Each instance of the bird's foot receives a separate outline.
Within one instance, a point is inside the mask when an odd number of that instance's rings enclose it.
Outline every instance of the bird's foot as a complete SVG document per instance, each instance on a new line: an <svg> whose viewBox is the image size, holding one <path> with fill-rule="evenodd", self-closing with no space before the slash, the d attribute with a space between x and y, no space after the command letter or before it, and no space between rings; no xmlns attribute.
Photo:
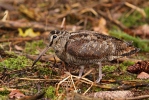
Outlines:
<svg viewBox="0 0 149 100"><path fill-rule="evenodd" d="M84 70L84 66L80 66L81 69L80 69L78 78L80 79L82 76Z"/></svg>
<svg viewBox="0 0 149 100"><path fill-rule="evenodd" d="M106 76L104 74L100 74L102 75L94 82L99 83L100 83L101 80L103 76Z"/></svg>
<svg viewBox="0 0 149 100"><path fill-rule="evenodd" d="M96 83L100 83L100 82L102 78L99 77L95 82Z"/></svg>

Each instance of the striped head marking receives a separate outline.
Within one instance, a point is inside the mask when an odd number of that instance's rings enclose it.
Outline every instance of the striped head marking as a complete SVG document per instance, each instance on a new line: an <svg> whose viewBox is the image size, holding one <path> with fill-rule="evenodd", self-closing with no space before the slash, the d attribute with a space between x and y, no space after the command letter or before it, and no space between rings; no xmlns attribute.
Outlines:
<svg viewBox="0 0 149 100"><path fill-rule="evenodd" d="M52 45L54 42L55 41L59 39L59 38L64 36L69 32L65 31L54 30L50 32L49 39L49 43L50 41L49 46L53 46Z"/></svg>

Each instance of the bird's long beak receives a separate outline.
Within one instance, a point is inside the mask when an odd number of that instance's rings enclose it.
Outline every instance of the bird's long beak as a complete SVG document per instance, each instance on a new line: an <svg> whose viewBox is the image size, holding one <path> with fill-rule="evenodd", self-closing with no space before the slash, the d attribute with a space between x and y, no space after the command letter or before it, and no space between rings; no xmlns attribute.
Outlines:
<svg viewBox="0 0 149 100"><path fill-rule="evenodd" d="M33 62L32 67L36 64L36 63L41 57L50 47L51 46L47 46L39 55L37 59Z"/></svg>

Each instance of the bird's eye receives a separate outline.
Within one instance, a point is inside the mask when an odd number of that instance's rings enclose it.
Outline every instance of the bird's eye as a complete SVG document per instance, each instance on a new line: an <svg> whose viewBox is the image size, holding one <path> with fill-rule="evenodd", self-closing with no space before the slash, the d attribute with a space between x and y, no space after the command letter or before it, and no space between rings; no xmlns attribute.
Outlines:
<svg viewBox="0 0 149 100"><path fill-rule="evenodd" d="M53 39L54 39L58 36L55 35L53 35Z"/></svg>

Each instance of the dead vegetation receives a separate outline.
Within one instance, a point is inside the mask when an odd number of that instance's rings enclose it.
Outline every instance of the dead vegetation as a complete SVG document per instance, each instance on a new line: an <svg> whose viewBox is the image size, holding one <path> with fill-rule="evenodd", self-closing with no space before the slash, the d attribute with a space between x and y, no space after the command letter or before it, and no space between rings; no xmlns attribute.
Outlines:
<svg viewBox="0 0 149 100"><path fill-rule="evenodd" d="M119 0L35 0L0 0L0 100L16 100L35 100L39 99L44 100L61 100L65 99L72 100L106 100L114 99L121 100L130 100L145 99L149 98L149 74L148 76L149 68L149 39L148 23L149 21L149 1L145 0L136 0L135 2L132 0L127 0L123 1ZM38 55L48 43L48 38L49 31L54 30L63 30L61 29L70 31L83 30L91 30L100 32L107 35L111 35L129 41L133 41L135 46L141 49L140 53L131 57L127 58L118 59L111 62L104 62L103 72L105 75L102 80L100 84L95 84L94 82L98 73L96 66L87 66L85 70L84 74L79 80L77 76L79 69L75 66L67 66L56 57L53 50L49 50L34 67L30 67L35 59L36 59ZM128 73L134 71L140 72L134 74ZM138 79L136 74L139 74L138 76L143 79ZM144 73L140 76L141 72ZM127 72L128 68L130 72ZM131 69L131 65L133 68Z"/></svg>

